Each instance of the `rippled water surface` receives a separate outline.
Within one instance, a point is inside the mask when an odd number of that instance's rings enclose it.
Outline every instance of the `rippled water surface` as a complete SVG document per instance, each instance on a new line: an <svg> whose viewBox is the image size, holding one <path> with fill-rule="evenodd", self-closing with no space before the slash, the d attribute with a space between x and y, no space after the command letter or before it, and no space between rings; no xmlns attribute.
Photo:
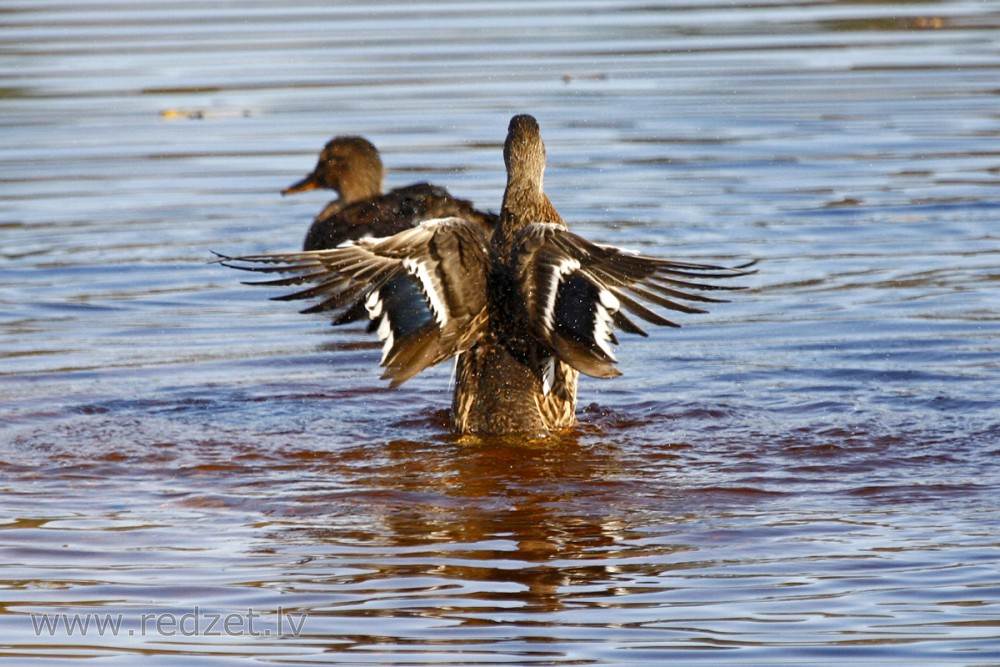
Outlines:
<svg viewBox="0 0 1000 667"><path fill-rule="evenodd" d="M263 2L73 3L8 1L0 12L0 646L2 659L196 665L243 661L288 664L1000 664L1000 140L1000 13L993 1L621 2L267 3ZM334 134L364 134L381 148L391 188L427 178L486 208L498 209L504 180L501 146L509 116L525 111L538 117L548 146L547 192L572 227L589 238L680 259L726 262L758 257L760 271L731 302L620 347L621 379L583 381L578 432L538 441L461 442L446 432L450 368L438 368L391 392L378 379L378 351L360 330L336 331L211 261L211 250L244 253L295 249L326 197L319 192L283 199L277 193L311 168L320 146Z"/></svg>

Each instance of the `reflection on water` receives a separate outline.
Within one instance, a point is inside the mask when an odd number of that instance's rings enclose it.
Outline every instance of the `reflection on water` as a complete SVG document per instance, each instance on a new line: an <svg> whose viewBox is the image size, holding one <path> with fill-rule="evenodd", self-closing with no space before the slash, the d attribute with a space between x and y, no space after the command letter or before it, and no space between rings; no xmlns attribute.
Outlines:
<svg viewBox="0 0 1000 667"><path fill-rule="evenodd" d="M0 656L196 664L240 659L353 664L902 663L982 664L1000 661L997 482L1000 431L997 208L997 16L980 3L958 1L785 4L492 3L435 5L111 4L82 8L44 1L11 6L0 17L1 66L0 343ZM570 224L589 238L692 261L759 257L762 269L738 300L621 349L622 379L583 382L578 432L536 441L458 439L447 433L448 367L389 392L377 379L377 351L362 330L337 331L249 288L210 260L210 250L244 253L297 248L324 195L282 199L277 192L311 166L322 143L333 134L364 133L382 149L391 187L429 178L486 208L498 208L504 177L500 148L508 117L519 111L538 116L548 143L547 191ZM122 619L118 630L64 624L105 618ZM231 619L228 632L207 629L215 617Z"/></svg>

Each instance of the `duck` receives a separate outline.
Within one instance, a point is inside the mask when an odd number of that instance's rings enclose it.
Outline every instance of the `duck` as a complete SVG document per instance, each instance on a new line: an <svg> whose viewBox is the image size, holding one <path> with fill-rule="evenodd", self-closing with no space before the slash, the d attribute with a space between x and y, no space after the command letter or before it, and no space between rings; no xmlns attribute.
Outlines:
<svg viewBox="0 0 1000 667"><path fill-rule="evenodd" d="M537 119L526 113L511 118L503 150L507 177L499 219L492 229L458 215L429 220L384 238L360 238L331 249L221 259L226 266L284 277L259 279L255 284L298 288L278 300L317 299L304 313L343 308L361 299L382 344L382 376L395 388L425 369L453 358L456 364L450 419L455 434L480 436L545 435L574 428L579 375L608 379L621 375L613 347L619 343L616 332L648 336L636 320L659 326L679 326L655 308L689 314L707 312L695 304L724 301L705 292L744 288L713 281L754 274L753 261L733 267L656 258L588 240L572 232L542 188L547 155Z"/></svg>
<svg viewBox="0 0 1000 667"><path fill-rule="evenodd" d="M454 216L479 223L491 229L498 219L496 214L477 210L471 202L454 197L443 187L423 182L383 192L385 170L379 152L371 142L362 136L345 136L333 137L324 147L313 171L280 192L284 196L320 189L332 189L340 196L325 206L315 218L304 239L303 250L307 251L334 248L347 241L367 237L387 237L427 220Z"/></svg>

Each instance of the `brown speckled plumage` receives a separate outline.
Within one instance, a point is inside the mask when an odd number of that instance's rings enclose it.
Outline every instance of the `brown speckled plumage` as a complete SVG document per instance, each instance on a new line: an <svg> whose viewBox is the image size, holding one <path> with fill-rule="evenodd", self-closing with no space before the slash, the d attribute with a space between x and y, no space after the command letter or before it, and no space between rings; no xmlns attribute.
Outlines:
<svg viewBox="0 0 1000 667"><path fill-rule="evenodd" d="M492 326L480 342L459 357L452 413L453 427L457 432L488 434L515 432L540 433L568 428L576 422L575 411L578 371L556 359L552 391L544 392L539 369L549 354L528 333L516 279L515 238L530 223L551 223L566 226L542 188L546 154L537 121L532 116L518 115L511 120L504 148L507 177L501 212L501 222L490 239L493 264L489 285Z"/></svg>

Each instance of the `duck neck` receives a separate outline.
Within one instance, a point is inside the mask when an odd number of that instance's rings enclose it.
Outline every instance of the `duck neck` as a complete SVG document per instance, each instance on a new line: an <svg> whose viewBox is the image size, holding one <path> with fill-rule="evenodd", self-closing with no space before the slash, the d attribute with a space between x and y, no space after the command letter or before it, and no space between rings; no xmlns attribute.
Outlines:
<svg viewBox="0 0 1000 667"><path fill-rule="evenodd" d="M348 204L373 198L382 194L382 184L380 179L376 178L365 178L341 182L339 190L341 201Z"/></svg>
<svg viewBox="0 0 1000 667"><path fill-rule="evenodd" d="M504 257L508 256L514 239L520 230L529 224L541 222L565 224L562 219L541 187L541 179L528 179L508 178L503 200L499 224L494 233L494 244Z"/></svg>

